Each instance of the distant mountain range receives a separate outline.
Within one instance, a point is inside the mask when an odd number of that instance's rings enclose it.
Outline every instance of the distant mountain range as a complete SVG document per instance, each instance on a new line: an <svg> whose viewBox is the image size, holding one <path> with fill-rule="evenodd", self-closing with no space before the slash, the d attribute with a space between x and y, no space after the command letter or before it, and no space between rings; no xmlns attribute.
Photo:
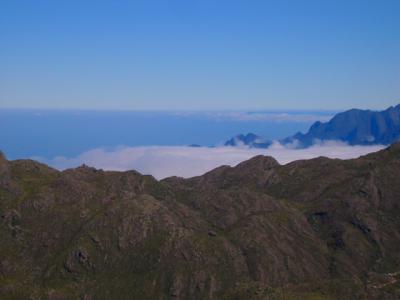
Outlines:
<svg viewBox="0 0 400 300"><path fill-rule="evenodd" d="M317 142L332 140L345 142L351 145L368 145L381 144L388 145L400 140L400 103L399 105L390 107L383 111L377 111L353 109L337 114L329 121L324 123L317 121L312 125L306 134L299 132L292 136L283 139L279 141L282 144L287 145L291 144L297 148L305 148L311 146ZM268 148L273 142L252 133L245 135L241 134L232 138L225 143L225 146L240 146L244 145L256 148Z"/></svg>

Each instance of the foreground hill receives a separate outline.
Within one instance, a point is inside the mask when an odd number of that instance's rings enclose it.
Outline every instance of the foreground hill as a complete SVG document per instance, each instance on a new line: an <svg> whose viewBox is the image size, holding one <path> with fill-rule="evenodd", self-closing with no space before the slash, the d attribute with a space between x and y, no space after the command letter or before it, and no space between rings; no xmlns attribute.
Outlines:
<svg viewBox="0 0 400 300"><path fill-rule="evenodd" d="M385 150L352 160L336 160L321 158L280 165L271 157L257 156L234 167L223 166L201 176L189 179L169 178L162 181L134 172L106 172L84 166L60 172L31 160L8 161L0 156L0 299L364 299L399 299L400 292L400 143Z"/></svg>
<svg viewBox="0 0 400 300"><path fill-rule="evenodd" d="M303 148L311 146L317 141L326 141L330 140L341 141L353 145L388 145L400 140L400 104L394 107L390 107L383 111L377 111L354 109L343 112L336 115L328 122L323 123L318 121L311 126L308 132L304 134L299 132L280 141L283 145L291 144L292 147ZM272 141L268 141L254 134L250 133L246 135L239 135L228 140L225 144L227 146L236 146L245 145L256 148L268 148L272 143Z"/></svg>

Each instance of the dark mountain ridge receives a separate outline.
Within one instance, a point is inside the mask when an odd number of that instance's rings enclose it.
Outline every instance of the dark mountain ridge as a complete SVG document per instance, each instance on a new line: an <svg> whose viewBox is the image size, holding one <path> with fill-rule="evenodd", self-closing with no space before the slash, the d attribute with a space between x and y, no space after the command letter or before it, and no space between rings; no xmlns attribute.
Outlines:
<svg viewBox="0 0 400 300"><path fill-rule="evenodd" d="M354 109L335 115L330 121L325 123L319 122L314 123L306 134L298 133L292 137L283 140L282 143L291 143L297 141L300 147L307 147L313 144L317 140L323 141L330 140L342 141L352 145L370 145L379 144L388 145L397 141L400 139L400 103L399 105L390 107L383 111L377 111Z"/></svg>
<svg viewBox="0 0 400 300"><path fill-rule="evenodd" d="M310 128L308 132L304 134L299 132L290 137L280 140L280 143L285 145L290 144L298 148L305 148L311 146L317 142L332 140L345 142L350 145L377 145L375 144L389 145L400 140L400 103L399 105L390 107L383 111L377 111L353 109L337 114L329 121L324 123L317 121ZM240 139L241 134L225 143L226 146L236 146L235 141L239 141L240 143L251 147L263 148L267 148L273 143L270 141L266 141L261 145L253 142L262 139L261 137L251 133L252 139Z"/></svg>
<svg viewBox="0 0 400 300"><path fill-rule="evenodd" d="M319 158L281 165L271 157L257 156L234 167L222 166L201 176L188 179L173 177L161 181L135 172L106 172L85 166L60 172L32 160L9 161L0 156L0 299L399 299L400 293L400 143L384 150L351 160Z"/></svg>

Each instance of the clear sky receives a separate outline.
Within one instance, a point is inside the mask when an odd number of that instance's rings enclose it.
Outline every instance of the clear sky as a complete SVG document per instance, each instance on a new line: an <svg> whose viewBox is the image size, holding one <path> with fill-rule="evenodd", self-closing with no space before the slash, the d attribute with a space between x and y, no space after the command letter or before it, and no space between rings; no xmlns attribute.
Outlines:
<svg viewBox="0 0 400 300"><path fill-rule="evenodd" d="M0 0L0 108L10 108L149 109L215 110L228 109L345 109L354 107L380 109L400 102L400 0L346 0L316 1L220 0L140 1Z"/></svg>

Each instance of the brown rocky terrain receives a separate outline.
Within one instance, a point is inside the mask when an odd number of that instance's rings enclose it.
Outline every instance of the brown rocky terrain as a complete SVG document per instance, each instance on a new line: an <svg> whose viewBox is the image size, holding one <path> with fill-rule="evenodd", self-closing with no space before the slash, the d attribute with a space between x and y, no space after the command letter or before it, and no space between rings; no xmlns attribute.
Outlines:
<svg viewBox="0 0 400 300"><path fill-rule="evenodd" d="M257 156L234 167L223 166L198 177L187 179L172 177L161 181L135 172L108 172L84 166L61 172L31 160L9 161L0 156L0 299L273 299L400 299L400 143L385 150L352 160L319 158L280 165L271 157Z"/></svg>

